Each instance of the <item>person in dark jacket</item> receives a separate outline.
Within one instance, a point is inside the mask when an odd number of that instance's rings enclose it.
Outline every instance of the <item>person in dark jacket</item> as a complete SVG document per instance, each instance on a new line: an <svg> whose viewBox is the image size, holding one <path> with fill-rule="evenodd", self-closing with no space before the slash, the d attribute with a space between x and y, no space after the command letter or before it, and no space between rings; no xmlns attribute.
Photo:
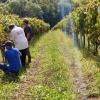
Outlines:
<svg viewBox="0 0 100 100"><path fill-rule="evenodd" d="M32 29L30 25L29 26L29 21L26 19L23 20L24 28L25 35L27 39L29 44L30 44L30 43L32 36ZM27 50L28 62L29 64L31 61L31 56L30 49L28 47Z"/></svg>

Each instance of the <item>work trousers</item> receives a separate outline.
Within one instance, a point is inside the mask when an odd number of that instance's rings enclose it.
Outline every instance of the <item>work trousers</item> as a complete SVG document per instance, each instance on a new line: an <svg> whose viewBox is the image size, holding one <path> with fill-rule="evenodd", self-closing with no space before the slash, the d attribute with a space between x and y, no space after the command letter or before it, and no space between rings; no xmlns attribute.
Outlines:
<svg viewBox="0 0 100 100"><path fill-rule="evenodd" d="M27 47L26 49L20 50L21 56L20 55L22 66L25 67L26 63L26 59L27 51Z"/></svg>
<svg viewBox="0 0 100 100"><path fill-rule="evenodd" d="M30 50L31 49L27 48L27 51L28 63L32 62L31 61L31 55Z"/></svg>

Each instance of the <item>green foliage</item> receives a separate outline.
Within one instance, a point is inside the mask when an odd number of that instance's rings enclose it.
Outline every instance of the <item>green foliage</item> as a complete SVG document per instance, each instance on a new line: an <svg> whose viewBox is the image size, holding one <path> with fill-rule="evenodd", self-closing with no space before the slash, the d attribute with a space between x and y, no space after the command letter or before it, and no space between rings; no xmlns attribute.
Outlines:
<svg viewBox="0 0 100 100"><path fill-rule="evenodd" d="M29 21L32 27L33 33L35 33L35 35L39 35L40 33L40 35L45 32L46 32L50 29L50 25L46 23L42 20L41 20L34 18L27 18Z"/></svg>
<svg viewBox="0 0 100 100"><path fill-rule="evenodd" d="M8 5L10 8L10 12L14 13L22 17L26 16L29 17L33 17L42 18L42 15L43 13L41 8L40 5L36 4L37 3L32 3L30 0L30 2L26 0L13 0L15 1L11 0L13 1L9 1Z"/></svg>
<svg viewBox="0 0 100 100"><path fill-rule="evenodd" d="M86 4L84 6L84 4L79 7L73 12L73 16L75 24L75 32L80 33L83 35L86 34L88 36L88 40L86 41L90 41L88 43L88 48L90 48L89 43L90 42L92 42L90 43L98 46L95 48L97 53L97 49L100 44L98 43L98 39L100 36L100 31L99 26L100 22L98 18L99 18L100 14L100 11L99 13L98 9L100 5L99 1L97 0L93 0L91 1L90 1Z"/></svg>
<svg viewBox="0 0 100 100"><path fill-rule="evenodd" d="M94 45L95 48L93 52L97 53L98 48L100 44L100 27L99 29L100 25L100 4L99 0L88 0L86 1L82 0L78 1L80 0L74 0L76 1L73 0L73 6L74 8L72 13L71 15L73 16L68 15L70 16L67 16L54 27L53 29L57 29L58 28L63 29L65 26L65 29L68 31L66 32L70 32L71 18L72 16L74 23L74 32L77 33L78 36L80 36L80 46L82 47L86 47L86 44L88 44L88 49L89 48L91 47L92 49ZM75 4L77 3L77 8ZM69 28L69 31L68 30ZM88 43L87 42L88 40Z"/></svg>
<svg viewBox="0 0 100 100"><path fill-rule="evenodd" d="M29 18L30 16L33 17L42 18L43 14L43 12L40 6L41 5L39 5L35 3L28 2L25 8L26 10L26 14ZM25 13L24 12L24 14L25 14Z"/></svg>
<svg viewBox="0 0 100 100"><path fill-rule="evenodd" d="M0 0L0 2L4 3L5 2L8 0Z"/></svg>
<svg viewBox="0 0 100 100"><path fill-rule="evenodd" d="M12 15L0 15L0 20L1 18L0 23L0 42L2 42L6 40L7 39L9 39L7 35L7 33L9 33L8 27L10 23L11 25L12 23L19 26L23 26L23 18L19 18L18 16ZM27 18L29 21L32 27L33 31L35 35L40 35L38 34L42 35L41 34L48 31L50 27L49 24L48 24L41 20L34 18Z"/></svg>
<svg viewBox="0 0 100 100"><path fill-rule="evenodd" d="M8 6L3 4L2 2L0 5L0 14L4 14L5 15L9 14L9 10L8 12L9 7Z"/></svg>
<svg viewBox="0 0 100 100"><path fill-rule="evenodd" d="M63 30L64 27L69 34L71 33L70 30L70 17L72 16L68 15L70 16L67 16L62 20L55 25L52 29L53 30L59 29Z"/></svg>
<svg viewBox="0 0 100 100"><path fill-rule="evenodd" d="M4 5L8 7L8 8L10 8L5 10L10 12L10 13L19 15L21 17L35 17L41 19L43 19L45 22L50 23L51 26L53 26L60 20L59 18L60 14L58 10L58 4L59 0L8 0L7 2L2 5Z"/></svg>

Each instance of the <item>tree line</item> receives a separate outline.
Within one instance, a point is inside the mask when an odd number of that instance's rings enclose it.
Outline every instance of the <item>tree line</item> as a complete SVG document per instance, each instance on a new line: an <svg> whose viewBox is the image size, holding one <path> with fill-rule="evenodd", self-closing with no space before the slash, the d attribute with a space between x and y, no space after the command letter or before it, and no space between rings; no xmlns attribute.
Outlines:
<svg viewBox="0 0 100 100"><path fill-rule="evenodd" d="M58 6L58 4L60 0L1 0L0 2L2 2L0 5L0 10L3 11L3 14L12 13L20 16L21 17L35 17L43 20L51 25L52 28L57 22L61 20L61 11Z"/></svg>

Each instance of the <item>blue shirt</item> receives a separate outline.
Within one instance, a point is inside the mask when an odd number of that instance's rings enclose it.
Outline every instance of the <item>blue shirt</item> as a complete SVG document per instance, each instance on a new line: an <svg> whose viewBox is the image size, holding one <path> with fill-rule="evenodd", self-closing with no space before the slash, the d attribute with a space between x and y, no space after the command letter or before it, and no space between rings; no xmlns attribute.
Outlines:
<svg viewBox="0 0 100 100"><path fill-rule="evenodd" d="M5 53L5 57L8 62L9 65L8 70L8 71L12 72L16 72L20 70L21 66L20 53L20 51L16 48L12 48L8 49Z"/></svg>

